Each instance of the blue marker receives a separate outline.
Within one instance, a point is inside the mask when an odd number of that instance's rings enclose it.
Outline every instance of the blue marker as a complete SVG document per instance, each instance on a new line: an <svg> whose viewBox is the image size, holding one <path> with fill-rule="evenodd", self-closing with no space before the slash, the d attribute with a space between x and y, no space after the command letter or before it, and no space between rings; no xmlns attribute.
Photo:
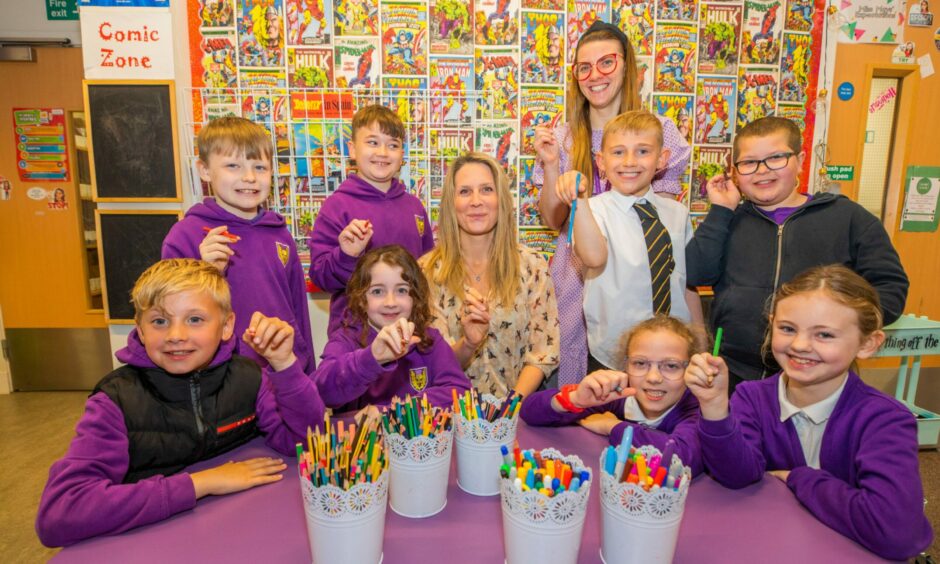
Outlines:
<svg viewBox="0 0 940 564"><path fill-rule="evenodd" d="M617 450L617 460L614 474L614 478L619 481L622 477L623 471L629 455L632 444L633 436L633 426L628 426L623 435L621 443Z"/></svg>
<svg viewBox="0 0 940 564"><path fill-rule="evenodd" d="M573 229L577 207L577 191L579 188L581 180L581 173L577 171L576 176L576 197L572 200L571 209L571 214L569 222L568 233L568 246L570 247L572 244L573 233Z"/></svg>
<svg viewBox="0 0 940 564"><path fill-rule="evenodd" d="M572 492L576 492L578 489L580 485L580 480L577 476L570 481L570 485L569 486L568 491Z"/></svg>
<svg viewBox="0 0 940 564"><path fill-rule="evenodd" d="M618 477L615 473L616 469L616 465L618 462L618 458L616 450L613 446L608 446L605 461L605 471L616 478Z"/></svg>
<svg viewBox="0 0 940 564"><path fill-rule="evenodd" d="M503 457L504 462L507 467L514 467L515 463L509 453L509 451L506 445L501 445L500 449Z"/></svg>

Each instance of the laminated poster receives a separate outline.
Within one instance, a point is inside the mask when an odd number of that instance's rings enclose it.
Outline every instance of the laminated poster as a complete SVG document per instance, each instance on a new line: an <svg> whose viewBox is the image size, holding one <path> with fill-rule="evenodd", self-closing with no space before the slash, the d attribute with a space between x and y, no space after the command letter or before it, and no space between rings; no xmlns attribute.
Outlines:
<svg viewBox="0 0 940 564"><path fill-rule="evenodd" d="M13 108L13 115L17 168L20 180L25 181L69 181L68 152L66 134L64 109L40 108L35 109Z"/></svg>

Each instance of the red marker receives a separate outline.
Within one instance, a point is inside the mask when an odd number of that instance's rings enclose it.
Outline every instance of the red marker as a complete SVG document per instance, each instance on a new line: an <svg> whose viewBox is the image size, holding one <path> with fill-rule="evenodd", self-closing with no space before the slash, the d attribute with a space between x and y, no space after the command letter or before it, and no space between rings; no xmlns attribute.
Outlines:
<svg viewBox="0 0 940 564"><path fill-rule="evenodd" d="M236 242L240 240L240 237L232 234L227 231L224 231L219 234L229 239L233 242ZM208 233L212 228L205 226L201 229Z"/></svg>

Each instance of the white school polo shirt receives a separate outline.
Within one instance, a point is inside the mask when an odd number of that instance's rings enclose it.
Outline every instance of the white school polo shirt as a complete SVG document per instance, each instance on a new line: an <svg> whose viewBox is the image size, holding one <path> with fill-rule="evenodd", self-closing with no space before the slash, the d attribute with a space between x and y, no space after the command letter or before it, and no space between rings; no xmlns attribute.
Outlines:
<svg viewBox="0 0 940 564"><path fill-rule="evenodd" d="M617 346L621 335L636 324L653 316L652 283L647 249L641 222L633 204L641 198L652 203L672 242L675 266L670 282L671 300L671 315L686 322L690 322L690 313L685 299L686 277L685 246L692 236L692 229L687 208L675 200L658 196L651 189L640 197L623 195L613 190L589 198L591 210L601 232L607 241L608 255L605 268L585 268L583 302L590 354L608 367L616 368Z"/></svg>
<svg viewBox="0 0 940 564"><path fill-rule="evenodd" d="M818 402L802 408L796 406L790 402L787 396L786 377L782 374L778 381L778 398L780 405L780 421L784 422L792 417L807 466L816 469L820 469L820 455L822 439L829 419L844 389L848 378L844 377L843 381L839 388L828 397Z"/></svg>

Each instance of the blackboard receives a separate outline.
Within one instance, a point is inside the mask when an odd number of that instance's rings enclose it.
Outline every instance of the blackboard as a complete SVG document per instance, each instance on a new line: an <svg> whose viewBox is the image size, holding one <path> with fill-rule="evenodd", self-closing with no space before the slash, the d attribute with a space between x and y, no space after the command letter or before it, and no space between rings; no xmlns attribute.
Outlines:
<svg viewBox="0 0 940 564"><path fill-rule="evenodd" d="M85 94L94 196L96 201L179 201L180 197L176 134L176 120L172 81L158 81L135 83L124 81L85 81Z"/></svg>
<svg viewBox="0 0 940 564"><path fill-rule="evenodd" d="M175 211L126 211L96 210L96 219L99 236L99 254L102 270L105 311L108 323L133 323L134 308L130 300L130 293L137 279L149 266L160 260L162 242L172 226L179 220L180 214Z"/></svg>

